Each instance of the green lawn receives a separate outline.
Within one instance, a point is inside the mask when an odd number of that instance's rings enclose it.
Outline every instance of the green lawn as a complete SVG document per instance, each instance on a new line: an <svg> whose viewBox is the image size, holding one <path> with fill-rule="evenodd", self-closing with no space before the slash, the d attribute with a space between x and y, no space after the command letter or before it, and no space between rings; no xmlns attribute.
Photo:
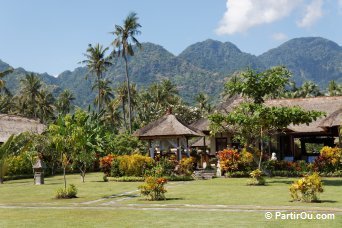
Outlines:
<svg viewBox="0 0 342 228"><path fill-rule="evenodd" d="M79 191L79 199L57 200L53 198L56 189L63 186L63 176L58 176L45 179L45 185L35 186L31 179L8 181L0 187L0 227L64 227L68 226L77 227L197 227L273 227L277 226L318 227L342 227L342 178L324 178L324 193L320 195L321 203L310 203L290 202L288 187L296 178L277 178L267 179L268 186L246 186L246 178L227 179L223 178L210 180L183 182L171 182L166 185L168 191L166 195L168 200L156 202L147 201L140 197L134 197L139 193L135 191L141 183L103 182L101 173L94 173L86 175L86 183L81 183L79 175L67 175L68 182L76 185ZM335 220L287 220L265 219L265 212L268 208L283 211L284 206L289 206L290 210L308 211L331 210L335 216ZM111 198L103 199L100 198L112 196ZM246 209L254 209L247 212Z"/></svg>

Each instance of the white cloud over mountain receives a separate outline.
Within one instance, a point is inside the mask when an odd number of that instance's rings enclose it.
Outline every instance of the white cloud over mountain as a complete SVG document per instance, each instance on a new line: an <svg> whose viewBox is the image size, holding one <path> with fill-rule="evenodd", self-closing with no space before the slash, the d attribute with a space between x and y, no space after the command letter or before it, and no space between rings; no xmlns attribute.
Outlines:
<svg viewBox="0 0 342 228"><path fill-rule="evenodd" d="M268 24L284 18L290 16L291 13L296 10L303 10L302 14L303 18L297 19L297 27L308 27L314 24L317 20L323 16L322 9L325 0L227 0L226 5L227 9L216 30L216 33L220 35L228 34L228 35L245 32L251 28L257 26L264 24ZM342 4L342 0L338 0L340 4Z"/></svg>

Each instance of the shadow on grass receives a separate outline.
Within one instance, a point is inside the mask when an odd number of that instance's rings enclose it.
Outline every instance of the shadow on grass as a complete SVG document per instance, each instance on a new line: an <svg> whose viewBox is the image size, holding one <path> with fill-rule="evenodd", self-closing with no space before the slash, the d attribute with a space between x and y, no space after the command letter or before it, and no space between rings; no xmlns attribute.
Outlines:
<svg viewBox="0 0 342 228"><path fill-rule="evenodd" d="M167 198L163 200L157 200L154 202L172 201L170 200L184 200L184 198L174 197L170 198ZM145 198L141 198L143 199L139 199L139 201L152 201L152 200Z"/></svg>
<svg viewBox="0 0 342 228"><path fill-rule="evenodd" d="M266 184L274 183L275 184L279 184L277 183L281 184L285 184L288 185L293 183L293 181L285 180L281 180L277 179L279 180L267 179L266 182Z"/></svg>
<svg viewBox="0 0 342 228"><path fill-rule="evenodd" d="M340 180L323 180L323 184L326 186L342 186L342 179Z"/></svg>
<svg viewBox="0 0 342 228"><path fill-rule="evenodd" d="M139 195L137 194L113 194L115 195L105 196L102 198L109 199L122 198L126 197L133 198L139 197Z"/></svg>

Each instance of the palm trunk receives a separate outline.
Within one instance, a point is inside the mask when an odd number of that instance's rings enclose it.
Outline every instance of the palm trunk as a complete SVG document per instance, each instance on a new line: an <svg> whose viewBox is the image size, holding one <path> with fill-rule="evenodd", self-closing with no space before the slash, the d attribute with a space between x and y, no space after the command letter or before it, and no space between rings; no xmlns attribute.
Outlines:
<svg viewBox="0 0 342 228"><path fill-rule="evenodd" d="M124 127L127 128L126 115L125 106L125 102L123 97L122 103L122 107L124 122Z"/></svg>
<svg viewBox="0 0 342 228"><path fill-rule="evenodd" d="M263 135L263 130L261 127L260 136L261 136L260 139L260 145L261 143L260 148L260 156L259 163L258 167L260 171L261 169L261 165L263 154L263 139L262 141Z"/></svg>
<svg viewBox="0 0 342 228"><path fill-rule="evenodd" d="M100 76L99 74L97 78L98 88L98 113L100 113Z"/></svg>
<svg viewBox="0 0 342 228"><path fill-rule="evenodd" d="M66 190L66 184L67 186L66 179L66 167L67 166L63 167L63 172L64 184L65 192Z"/></svg>
<svg viewBox="0 0 342 228"><path fill-rule="evenodd" d="M132 131L132 126L131 109L131 101L130 84L128 72L128 63L127 58L124 54L125 65L126 75L127 88L128 96L128 104L129 108L128 109L129 125L129 132L131 135Z"/></svg>

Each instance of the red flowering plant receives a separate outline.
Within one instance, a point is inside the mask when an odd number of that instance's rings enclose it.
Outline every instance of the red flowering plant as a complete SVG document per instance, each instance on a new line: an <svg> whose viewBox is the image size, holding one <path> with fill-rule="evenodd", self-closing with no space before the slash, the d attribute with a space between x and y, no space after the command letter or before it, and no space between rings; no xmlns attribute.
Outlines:
<svg viewBox="0 0 342 228"><path fill-rule="evenodd" d="M115 156L111 154L110 154L106 156L101 158L100 161L100 167L106 177L110 176L111 169L113 160L114 160Z"/></svg>
<svg viewBox="0 0 342 228"><path fill-rule="evenodd" d="M233 149L224 149L224 150L219 152L218 155L220 163L221 170L224 171L228 172L237 171L239 167L239 164L240 156L237 150Z"/></svg>

